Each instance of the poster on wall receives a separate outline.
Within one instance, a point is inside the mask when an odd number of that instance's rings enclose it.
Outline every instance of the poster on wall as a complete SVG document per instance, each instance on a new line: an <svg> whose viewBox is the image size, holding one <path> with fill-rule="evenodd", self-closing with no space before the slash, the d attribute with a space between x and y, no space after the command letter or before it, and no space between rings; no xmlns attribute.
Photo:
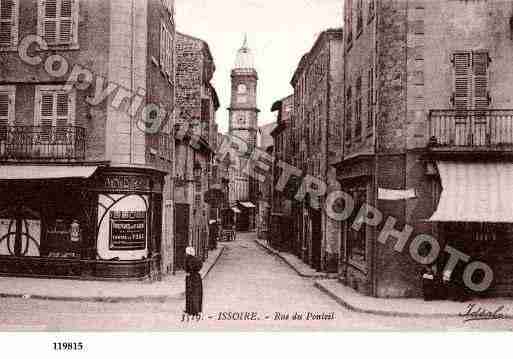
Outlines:
<svg viewBox="0 0 513 359"><path fill-rule="evenodd" d="M109 246L110 250L144 250L146 247L146 233L147 211L112 211L110 214L110 239Z"/></svg>

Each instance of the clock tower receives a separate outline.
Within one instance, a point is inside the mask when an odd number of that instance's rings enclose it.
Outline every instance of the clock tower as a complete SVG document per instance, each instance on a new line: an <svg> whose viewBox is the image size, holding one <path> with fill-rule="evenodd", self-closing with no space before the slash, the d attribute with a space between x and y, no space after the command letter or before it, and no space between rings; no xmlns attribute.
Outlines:
<svg viewBox="0 0 513 359"><path fill-rule="evenodd" d="M247 143L249 148L253 148L256 144L258 131L258 115L259 111L257 107L257 88L258 76L255 68L253 55L247 44L247 37L245 37L242 47L238 50L234 67L231 73L231 103L229 109L229 134L238 137Z"/></svg>

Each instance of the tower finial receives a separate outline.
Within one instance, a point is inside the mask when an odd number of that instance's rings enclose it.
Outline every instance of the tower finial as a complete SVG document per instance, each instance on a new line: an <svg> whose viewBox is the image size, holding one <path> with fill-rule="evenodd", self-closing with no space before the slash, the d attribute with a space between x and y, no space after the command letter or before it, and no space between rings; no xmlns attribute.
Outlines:
<svg viewBox="0 0 513 359"><path fill-rule="evenodd" d="M248 48L247 39L247 33L245 33L244 36L244 40L242 48Z"/></svg>

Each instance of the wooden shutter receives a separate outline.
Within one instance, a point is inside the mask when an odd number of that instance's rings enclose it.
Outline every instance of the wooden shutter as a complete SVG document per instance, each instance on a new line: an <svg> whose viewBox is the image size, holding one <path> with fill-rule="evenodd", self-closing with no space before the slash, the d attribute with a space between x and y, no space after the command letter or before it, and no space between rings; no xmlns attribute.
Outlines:
<svg viewBox="0 0 513 359"><path fill-rule="evenodd" d="M166 29L163 23L162 25L161 23L160 45L160 65L163 70L165 68L166 54Z"/></svg>
<svg viewBox="0 0 513 359"><path fill-rule="evenodd" d="M61 44L70 44L77 41L78 0L40 0L39 15L39 34L46 40L48 44L54 45Z"/></svg>
<svg viewBox="0 0 513 359"><path fill-rule="evenodd" d="M41 127L41 139L46 142L50 141L51 133L55 118L54 93L48 92L41 93L39 108L39 124Z"/></svg>
<svg viewBox="0 0 513 359"><path fill-rule="evenodd" d="M0 0L0 47L8 47L15 46L17 43L18 22L17 9L17 0Z"/></svg>
<svg viewBox="0 0 513 359"><path fill-rule="evenodd" d="M63 44L68 44L73 42L73 0L60 0L60 10L59 33L59 42Z"/></svg>
<svg viewBox="0 0 513 359"><path fill-rule="evenodd" d="M487 52L474 52L472 58L473 86L473 108L477 110L487 109L489 105L488 86L488 72L489 58Z"/></svg>
<svg viewBox="0 0 513 359"><path fill-rule="evenodd" d="M1 91L0 94L0 141L5 141L7 137L7 127L12 123L13 111L14 102L11 94L7 91Z"/></svg>
<svg viewBox="0 0 513 359"><path fill-rule="evenodd" d="M471 78L470 69L471 53L467 52L465 53L456 53L453 58L455 81L453 99L454 107L456 110L460 110L465 111L469 109L470 102L471 88Z"/></svg>

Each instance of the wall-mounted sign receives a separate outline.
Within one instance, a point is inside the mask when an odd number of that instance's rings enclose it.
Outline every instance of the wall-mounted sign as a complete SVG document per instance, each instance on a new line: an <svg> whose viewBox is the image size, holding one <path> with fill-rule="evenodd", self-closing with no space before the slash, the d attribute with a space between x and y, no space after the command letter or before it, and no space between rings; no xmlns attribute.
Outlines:
<svg viewBox="0 0 513 359"><path fill-rule="evenodd" d="M146 235L147 211L112 211L110 214L110 239L109 246L110 250L144 250L146 247Z"/></svg>

